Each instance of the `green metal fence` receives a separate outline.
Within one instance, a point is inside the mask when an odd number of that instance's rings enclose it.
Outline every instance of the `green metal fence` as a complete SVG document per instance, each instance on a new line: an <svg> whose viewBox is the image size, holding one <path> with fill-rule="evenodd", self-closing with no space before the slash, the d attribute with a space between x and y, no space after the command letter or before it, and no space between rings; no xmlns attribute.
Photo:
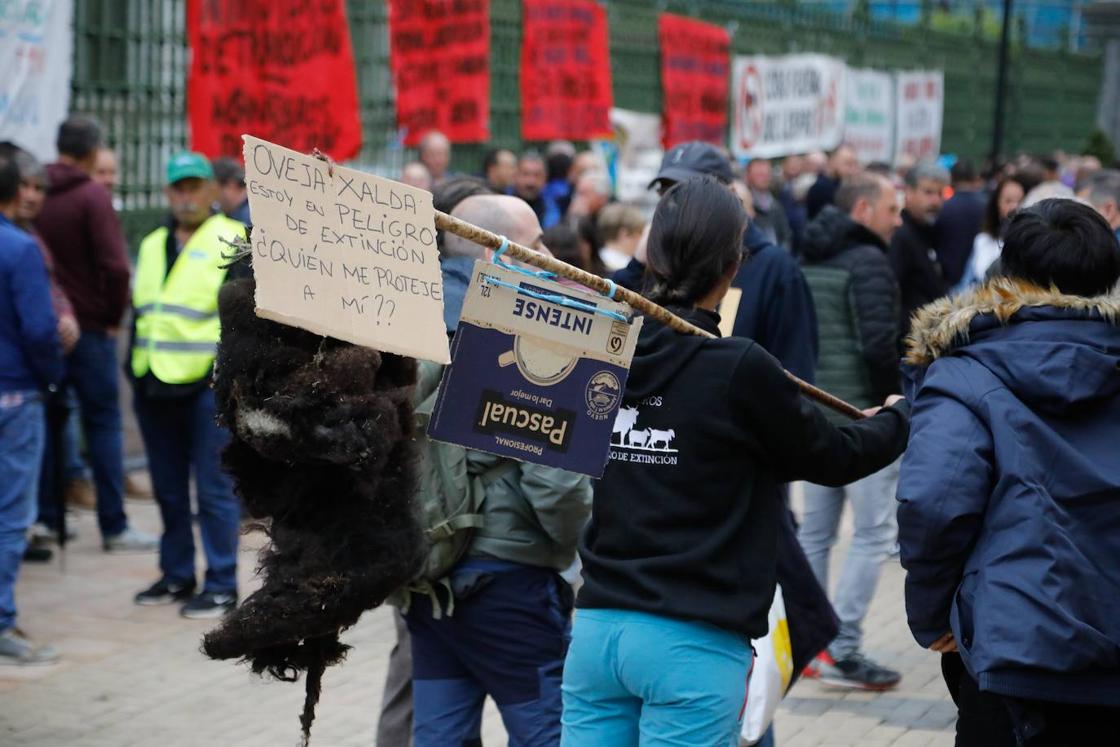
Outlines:
<svg viewBox="0 0 1120 747"><path fill-rule="evenodd" d="M661 111L656 16L661 10L699 17L732 30L734 54L818 51L845 59L851 65L890 69L943 68L946 91L943 150L980 158L991 143L997 52L997 44L978 33L971 37L919 27L903 28L838 16L792 2L748 2L744 0L607 0L615 106L649 112ZM188 59L185 29L186 0L84 0L76 4L72 109L99 117L121 158L126 229L132 240L155 224L161 211L161 174L169 154L187 145L185 81ZM1012 49L1005 143L1008 151L1044 152L1080 148L1093 128L1102 70L1099 57L1016 47ZM365 145L357 161L363 168L382 173L395 173L407 155L397 139L390 79L386 4L376 0L347 0L358 78ZM491 0L491 145L521 148L519 112L520 3L515 0ZM454 167L466 171L477 170L486 144L455 147Z"/></svg>

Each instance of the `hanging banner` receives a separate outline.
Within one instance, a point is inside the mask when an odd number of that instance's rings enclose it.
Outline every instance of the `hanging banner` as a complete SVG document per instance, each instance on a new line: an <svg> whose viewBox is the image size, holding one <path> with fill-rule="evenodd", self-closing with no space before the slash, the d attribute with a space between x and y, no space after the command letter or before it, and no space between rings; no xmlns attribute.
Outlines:
<svg viewBox="0 0 1120 747"><path fill-rule="evenodd" d="M0 4L0 64L5 73L0 78L0 140L8 140L22 147L44 162L53 161L57 153L55 145L58 127L67 116L70 98L73 1L69 0L16 0Z"/></svg>
<svg viewBox="0 0 1120 747"><path fill-rule="evenodd" d="M658 17L661 64L662 97L664 124L664 147L668 149L681 142L698 140L723 146L727 124L727 93L729 84L730 48L730 33L722 27L663 12Z"/></svg>
<svg viewBox="0 0 1120 747"><path fill-rule="evenodd" d="M873 70L848 68L845 84L846 95L843 141L855 150L858 159L861 163L882 162L890 163L893 159L894 137L894 81L891 74Z"/></svg>
<svg viewBox="0 0 1120 747"><path fill-rule="evenodd" d="M304 153L317 148L338 160L353 158L360 151L362 131L358 105L354 62L344 0L320 0L312 4L301 0L277 0L267 3L243 3L232 0L189 0L187 26L191 58L188 80L188 108L192 149L212 157L241 155L243 133L250 132Z"/></svg>
<svg viewBox="0 0 1120 747"><path fill-rule="evenodd" d="M443 287L435 236L432 195L427 191L323 161L248 135L244 137L245 172L253 223L250 239L258 316L378 350L445 363L450 361L443 317Z"/></svg>
<svg viewBox="0 0 1120 747"><path fill-rule="evenodd" d="M731 133L731 150L737 156L769 158L834 148L841 142L843 130L844 84L845 64L837 59L817 54L800 54L773 57L763 56L734 57L733 66L733 123Z"/></svg>
<svg viewBox="0 0 1120 747"><path fill-rule="evenodd" d="M648 208L651 213L659 198L648 186L658 173L664 153L661 144L661 119L658 115L615 108L610 110L610 120L614 134L612 143L616 154L613 173L617 198L621 201Z"/></svg>
<svg viewBox="0 0 1120 747"><path fill-rule="evenodd" d="M918 159L937 156L940 150L944 94L944 77L942 71L919 71L915 72L901 72L896 74L896 137L894 153L895 161L905 154Z"/></svg>
<svg viewBox="0 0 1120 747"><path fill-rule="evenodd" d="M610 136L609 113L613 101L606 13L602 6L592 0L526 0L523 4L523 31L520 78L522 114L522 138L529 141L557 139L588 140Z"/></svg>
<svg viewBox="0 0 1120 747"><path fill-rule="evenodd" d="M514 459L556 467L601 478L608 456L610 442L642 320L640 316L631 321L628 305L489 263L476 262L453 343L452 364L444 375L428 430L432 438Z"/></svg>
<svg viewBox="0 0 1120 747"><path fill-rule="evenodd" d="M443 133L453 142L469 143L487 141L489 137L490 80L489 73L490 43L489 0L389 0L389 17L391 61L396 97L397 123L404 135L404 145L415 146L426 132L434 129Z"/></svg>

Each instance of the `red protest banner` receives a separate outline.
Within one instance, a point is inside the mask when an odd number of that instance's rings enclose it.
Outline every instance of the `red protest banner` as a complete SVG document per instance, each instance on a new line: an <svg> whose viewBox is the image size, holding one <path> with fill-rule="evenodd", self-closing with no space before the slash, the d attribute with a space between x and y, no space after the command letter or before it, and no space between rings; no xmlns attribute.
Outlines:
<svg viewBox="0 0 1120 747"><path fill-rule="evenodd" d="M730 35L725 28L684 17L663 13L658 18L660 48L663 109L663 145L667 149L681 142L699 140L722 145L726 136L730 61L729 55Z"/></svg>
<svg viewBox="0 0 1120 747"><path fill-rule="evenodd" d="M613 100L605 8L592 0L526 0L523 4L523 34L521 60L522 138L528 140L569 139L585 140L612 135L609 116Z"/></svg>
<svg viewBox="0 0 1120 747"><path fill-rule="evenodd" d="M404 132L404 144L416 145L426 132L433 129L441 131L453 142L481 142L489 139L489 0L389 0L391 63L396 92L397 124Z"/></svg>
<svg viewBox="0 0 1120 747"><path fill-rule="evenodd" d="M188 79L188 107L192 149L213 157L224 155L240 158L242 150L241 134L249 133L305 153L317 147L340 161L355 156L360 149L362 133L358 107L354 62L343 0L278 0L243 2L236 0L189 0L187 23L191 62Z"/></svg>

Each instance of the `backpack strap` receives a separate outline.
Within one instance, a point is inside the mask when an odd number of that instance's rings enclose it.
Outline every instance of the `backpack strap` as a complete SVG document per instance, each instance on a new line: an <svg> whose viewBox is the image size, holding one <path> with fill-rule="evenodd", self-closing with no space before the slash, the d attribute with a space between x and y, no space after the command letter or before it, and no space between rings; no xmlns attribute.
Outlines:
<svg viewBox="0 0 1120 747"><path fill-rule="evenodd" d="M483 528L485 522L483 513L465 513L451 518L437 525L426 530L425 534L431 541L438 541L449 537L456 532L465 529L473 529L477 530ZM479 476L484 488L488 488L493 485L517 466L517 461L505 459L489 468ZM485 502L485 494L484 496L480 508Z"/></svg>
<svg viewBox="0 0 1120 747"><path fill-rule="evenodd" d="M484 517L480 512L470 514L460 514L426 530L425 535L434 542L448 538L456 532L463 529L481 529L484 525Z"/></svg>

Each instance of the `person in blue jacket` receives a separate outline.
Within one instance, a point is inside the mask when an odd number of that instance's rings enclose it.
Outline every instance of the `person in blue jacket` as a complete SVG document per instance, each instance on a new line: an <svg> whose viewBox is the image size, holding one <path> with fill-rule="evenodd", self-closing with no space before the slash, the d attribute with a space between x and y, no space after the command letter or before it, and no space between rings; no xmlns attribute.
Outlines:
<svg viewBox="0 0 1120 747"><path fill-rule="evenodd" d="M921 645L943 653L943 671L959 710L956 745L1114 745L1120 730L1120 451L1120 293L1120 247L1109 225L1091 208L1071 200L1051 199L1017 213L1006 231L1002 257L1004 276L963 295L935 302L917 313L908 344L906 373L913 403L912 429L898 488L901 558L906 571L906 609L912 634Z"/></svg>
<svg viewBox="0 0 1120 747"><path fill-rule="evenodd" d="M53 647L32 643L16 625L15 584L27 541L27 531L36 515L39 471L46 437L44 396L56 389L62 374L62 357L45 265L39 248L32 236L14 225L21 175L13 155L0 154L0 664L30 664L51 663L59 658Z"/></svg>

